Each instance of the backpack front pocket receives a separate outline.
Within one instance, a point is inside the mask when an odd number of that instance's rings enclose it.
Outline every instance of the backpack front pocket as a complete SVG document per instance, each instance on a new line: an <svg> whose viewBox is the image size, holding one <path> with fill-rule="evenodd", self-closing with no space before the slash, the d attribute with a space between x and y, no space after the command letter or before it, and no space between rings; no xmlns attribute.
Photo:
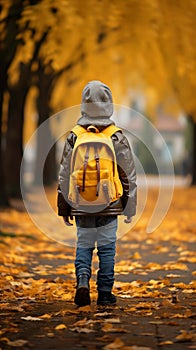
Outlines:
<svg viewBox="0 0 196 350"><path fill-rule="evenodd" d="M83 170L79 170L72 173L70 180L70 184L69 199L73 202L79 205L92 205L109 204L114 196L115 192L115 186L113 182L114 181L110 181L110 174L108 170L101 170L98 178L97 170L93 170L86 172L84 179L84 174Z"/></svg>

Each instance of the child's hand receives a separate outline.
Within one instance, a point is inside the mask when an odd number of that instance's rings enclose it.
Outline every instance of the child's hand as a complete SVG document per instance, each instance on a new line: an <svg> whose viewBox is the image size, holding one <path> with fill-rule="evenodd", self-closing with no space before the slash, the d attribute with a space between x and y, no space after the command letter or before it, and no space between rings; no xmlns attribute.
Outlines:
<svg viewBox="0 0 196 350"><path fill-rule="evenodd" d="M73 220L73 216L65 216L64 218L63 216L64 223L68 226L73 226L73 223L70 222L70 220Z"/></svg>
<svg viewBox="0 0 196 350"><path fill-rule="evenodd" d="M126 223L131 223L132 221L132 217L128 217L127 215L127 218L123 221Z"/></svg>

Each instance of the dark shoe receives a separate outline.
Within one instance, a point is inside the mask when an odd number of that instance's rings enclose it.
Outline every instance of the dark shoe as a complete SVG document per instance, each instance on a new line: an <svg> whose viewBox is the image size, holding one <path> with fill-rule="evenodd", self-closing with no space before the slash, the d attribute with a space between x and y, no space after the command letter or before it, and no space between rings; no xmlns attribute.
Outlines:
<svg viewBox="0 0 196 350"><path fill-rule="evenodd" d="M112 305L116 304L116 299L115 295L110 292L102 291L98 291L98 294L97 305Z"/></svg>
<svg viewBox="0 0 196 350"><path fill-rule="evenodd" d="M89 277L87 274L83 274L79 276L78 275L77 282L77 287L74 302L79 306L81 306L90 305L91 301L90 300L90 294L89 281Z"/></svg>

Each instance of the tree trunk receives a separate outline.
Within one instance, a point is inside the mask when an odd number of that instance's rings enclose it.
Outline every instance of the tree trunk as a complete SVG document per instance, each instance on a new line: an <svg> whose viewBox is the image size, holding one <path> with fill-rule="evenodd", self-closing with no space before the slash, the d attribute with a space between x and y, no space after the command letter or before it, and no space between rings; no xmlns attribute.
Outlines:
<svg viewBox="0 0 196 350"><path fill-rule="evenodd" d="M27 86L25 89L24 87L20 88L20 85L10 90L10 100L8 114L8 126L6 138L6 157L5 162L6 184L6 190L9 196L13 198L21 198L20 181L20 169L23 153L23 131L24 111L24 107L26 96L28 90Z"/></svg>
<svg viewBox="0 0 196 350"><path fill-rule="evenodd" d="M46 122L44 129L42 128L38 130L37 143L36 167L35 170L35 178L34 180L35 184L41 185L43 182L45 186L46 185L51 185L57 178L56 152L56 146L53 142L52 138L52 134L50 128L50 124ZM46 74L44 70L44 66L40 63L38 74L39 74L39 82L38 86L39 90L39 93L37 101L37 107L39 115L38 127L45 121L50 117L51 111L49 105L51 94L51 86L53 78L52 74ZM44 160L45 160L45 165L43 171L43 178L44 179L40 178L41 173L40 171ZM52 145L52 147L47 155L46 159L42 159L47 153L48 145Z"/></svg>
<svg viewBox="0 0 196 350"><path fill-rule="evenodd" d="M2 116L3 111L2 110L4 93L6 85L6 75L5 70L1 67L0 79L2 86L1 84L0 95L0 206L8 206L9 204L8 197L6 192L5 183L4 163L4 155L5 151L4 142L4 136L2 132L2 124L3 114Z"/></svg>
<svg viewBox="0 0 196 350"><path fill-rule="evenodd" d="M196 185L196 121L193 120L193 152L192 167L192 185Z"/></svg>
<svg viewBox="0 0 196 350"><path fill-rule="evenodd" d="M8 112L8 124L6 138L6 157L5 161L6 185L6 189L9 197L16 198L21 198L20 181L20 171L21 163L23 155L23 133L24 113L24 109L26 97L30 86L30 69L31 65L29 64L26 65L21 63L20 68L20 78L15 86L10 86L9 89L10 96Z"/></svg>
<svg viewBox="0 0 196 350"><path fill-rule="evenodd" d="M6 31L4 37L3 35L0 47L0 80L1 84L0 93L0 206L9 206L8 195L6 192L6 185L7 179L5 175L4 164L5 166L5 147L4 136L2 133L3 104L4 94L7 89L7 73L10 65L14 57L18 43L17 35L19 30L17 22L21 15L24 5L20 0L16 0L10 5L7 17L2 20L2 22L6 22Z"/></svg>

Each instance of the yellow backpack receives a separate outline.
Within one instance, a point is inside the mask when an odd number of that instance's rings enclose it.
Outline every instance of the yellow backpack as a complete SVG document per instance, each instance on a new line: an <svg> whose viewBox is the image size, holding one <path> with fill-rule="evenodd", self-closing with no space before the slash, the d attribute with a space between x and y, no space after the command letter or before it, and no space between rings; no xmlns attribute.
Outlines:
<svg viewBox="0 0 196 350"><path fill-rule="evenodd" d="M68 197L72 203L73 207L77 208L80 206L89 206L104 205L108 206L110 203L115 201L122 196L123 190L121 182L119 178L115 153L111 136L117 131L122 130L113 125L111 125L100 132L96 127L90 126L86 129L78 125L73 128L72 132L76 134L77 138L73 150L71 159L70 170L69 192Z"/></svg>

